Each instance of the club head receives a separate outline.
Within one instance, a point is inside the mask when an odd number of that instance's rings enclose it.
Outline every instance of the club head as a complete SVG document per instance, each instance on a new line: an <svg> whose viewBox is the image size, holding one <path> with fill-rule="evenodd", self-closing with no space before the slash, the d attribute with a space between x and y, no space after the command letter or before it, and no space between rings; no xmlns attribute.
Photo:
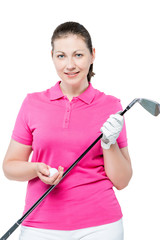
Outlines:
<svg viewBox="0 0 160 240"><path fill-rule="evenodd" d="M139 98L141 99L138 99L139 104L150 113L154 116L158 116L160 112L160 104L154 101L147 99Z"/></svg>

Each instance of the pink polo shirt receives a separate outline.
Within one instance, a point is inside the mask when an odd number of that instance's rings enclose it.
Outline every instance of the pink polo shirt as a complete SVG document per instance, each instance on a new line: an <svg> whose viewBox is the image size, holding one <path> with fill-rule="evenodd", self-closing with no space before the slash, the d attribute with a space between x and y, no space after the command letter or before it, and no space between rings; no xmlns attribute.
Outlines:
<svg viewBox="0 0 160 240"><path fill-rule="evenodd" d="M36 93L28 94L23 103L19 112L15 125L12 136L14 140L26 145L32 145L33 151L31 162L43 162L55 168L61 165L66 170L86 149L101 133L100 128L110 115L117 112L122 109L119 99L94 89L90 83L88 88L79 96L73 98L71 102L63 95L59 85L60 81L54 86L46 91ZM103 154L100 140L62 181L23 222L24 226L34 227L38 228L60 230L72 230L101 225L114 222L118 220L122 217L121 209L115 195L112 183L105 173L104 166ZM29 209L50 186L45 185L38 177L28 182L24 213ZM117 142L120 148L126 147L127 144L125 124Z"/></svg>

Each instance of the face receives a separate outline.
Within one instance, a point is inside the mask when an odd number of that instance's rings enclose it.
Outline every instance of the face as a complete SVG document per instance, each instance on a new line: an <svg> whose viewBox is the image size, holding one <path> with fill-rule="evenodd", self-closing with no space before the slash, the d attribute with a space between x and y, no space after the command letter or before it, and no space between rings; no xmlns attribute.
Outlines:
<svg viewBox="0 0 160 240"><path fill-rule="evenodd" d="M74 85L80 84L83 83L88 83L87 77L89 70L90 66L93 62L95 57L95 49L93 49L93 54L91 54L84 41L82 38L76 35L70 35L68 36L63 38L57 39L54 41L54 49L52 53L52 56L55 67L58 75L65 84Z"/></svg>

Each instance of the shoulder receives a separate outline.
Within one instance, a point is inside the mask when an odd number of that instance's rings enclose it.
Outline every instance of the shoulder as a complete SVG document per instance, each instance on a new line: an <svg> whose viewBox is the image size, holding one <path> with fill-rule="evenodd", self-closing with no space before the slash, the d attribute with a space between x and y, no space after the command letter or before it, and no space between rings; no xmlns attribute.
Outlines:
<svg viewBox="0 0 160 240"><path fill-rule="evenodd" d="M34 109L44 108L44 105L48 104L50 102L49 93L49 89L47 89L47 90L39 92L36 92L28 93L25 97L21 105L21 111L25 113L33 112L32 113L36 110Z"/></svg>
<svg viewBox="0 0 160 240"><path fill-rule="evenodd" d="M105 102L109 104L113 104L121 101L120 100L120 99L112 95L106 94L106 93L101 91L97 89L95 89L96 95L96 99L98 99L103 102Z"/></svg>
<svg viewBox="0 0 160 240"><path fill-rule="evenodd" d="M50 89L47 89L47 90L36 92L28 93L26 96L24 101L29 102L27 103L38 102L44 102L50 99Z"/></svg>
<svg viewBox="0 0 160 240"><path fill-rule="evenodd" d="M95 99L95 103L99 109L104 112L109 114L113 114L121 110L122 110L121 102L120 99L112 95L107 94L101 91L96 89Z"/></svg>

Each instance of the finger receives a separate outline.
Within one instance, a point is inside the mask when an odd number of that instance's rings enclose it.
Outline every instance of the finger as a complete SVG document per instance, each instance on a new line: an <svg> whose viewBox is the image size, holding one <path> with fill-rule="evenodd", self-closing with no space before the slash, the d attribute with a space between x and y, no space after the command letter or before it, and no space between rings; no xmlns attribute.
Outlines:
<svg viewBox="0 0 160 240"><path fill-rule="evenodd" d="M51 177L47 176L46 178L46 176L42 176L41 179L44 183L51 185L55 185L56 183L57 178L58 180L59 173L58 172L56 173Z"/></svg>
<svg viewBox="0 0 160 240"><path fill-rule="evenodd" d="M118 123L120 124L123 123L124 119L123 116L122 116L119 114L114 114L110 116L110 119L114 120L113 119Z"/></svg>
<svg viewBox="0 0 160 240"><path fill-rule="evenodd" d="M63 175L64 169L63 167L59 166L58 168L58 172L56 173L51 177L50 178L51 181L50 184L54 185L58 184L61 179Z"/></svg>
<svg viewBox="0 0 160 240"><path fill-rule="evenodd" d="M113 129L112 125L111 127L109 126L105 127L107 126L103 126L101 129L102 134L103 132L103 137L106 138L110 138L110 136L114 135L115 131L115 129Z"/></svg>
<svg viewBox="0 0 160 240"><path fill-rule="evenodd" d="M63 175L64 169L63 167L59 167L58 170L57 174L56 172L52 177L48 177L50 176L48 175L41 174L39 171L39 177L45 184L54 185L58 184L61 179Z"/></svg>
<svg viewBox="0 0 160 240"><path fill-rule="evenodd" d="M103 128L104 126L104 130L107 134L107 130L109 134L113 134L115 131L115 126L112 125L112 122L111 124L108 120L105 124L104 122Z"/></svg>
<svg viewBox="0 0 160 240"><path fill-rule="evenodd" d="M103 137L108 138L106 137L110 136L110 132L108 130L104 125L103 127L100 128L102 129L100 129L103 134Z"/></svg>
<svg viewBox="0 0 160 240"><path fill-rule="evenodd" d="M63 175L64 171L64 168L60 166L58 169L59 173L59 174L58 178L61 179Z"/></svg>
<svg viewBox="0 0 160 240"><path fill-rule="evenodd" d="M47 176L49 175L49 167L48 166L43 164L43 166L42 164L39 168L39 171L42 175Z"/></svg>
<svg viewBox="0 0 160 240"><path fill-rule="evenodd" d="M57 178L54 182L54 184L58 184L62 177L63 177L64 169L63 167L60 167L58 168L59 174Z"/></svg>
<svg viewBox="0 0 160 240"><path fill-rule="evenodd" d="M113 117L115 116L111 117L103 124L103 128L104 126L109 132L114 133L118 131L122 128L123 123L123 119L120 123L119 119L115 118Z"/></svg>

